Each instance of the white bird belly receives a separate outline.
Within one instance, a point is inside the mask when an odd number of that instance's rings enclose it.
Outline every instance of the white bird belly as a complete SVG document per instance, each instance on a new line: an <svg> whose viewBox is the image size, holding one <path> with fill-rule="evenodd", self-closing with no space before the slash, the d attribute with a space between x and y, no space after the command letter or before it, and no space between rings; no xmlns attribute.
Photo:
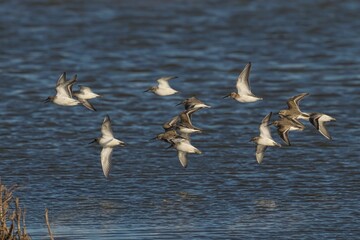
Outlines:
<svg viewBox="0 0 360 240"><path fill-rule="evenodd" d="M254 102L260 100L261 100L263 99L255 96L245 95L241 95L241 96L236 98L237 101L242 102Z"/></svg>
<svg viewBox="0 0 360 240"><path fill-rule="evenodd" d="M161 96L165 96L172 95L178 92L178 91L175 90L171 88L159 88L154 92L158 95Z"/></svg>
<svg viewBox="0 0 360 240"><path fill-rule="evenodd" d="M261 145L268 146L274 146L278 145L274 142L274 140L267 138L260 138L257 143Z"/></svg>
<svg viewBox="0 0 360 240"><path fill-rule="evenodd" d="M72 98L66 97L56 97L53 102L58 105L67 106L74 106L79 104L80 102L77 100Z"/></svg>
<svg viewBox="0 0 360 240"><path fill-rule="evenodd" d="M183 142L179 142L181 143L177 144L176 148L177 150L189 153L201 153L198 149L193 146L185 141Z"/></svg>
<svg viewBox="0 0 360 240"><path fill-rule="evenodd" d="M112 139L110 138L102 138L99 140L99 144L103 147L110 147L110 148L118 146L122 144L123 144L125 143L117 139L113 138Z"/></svg>

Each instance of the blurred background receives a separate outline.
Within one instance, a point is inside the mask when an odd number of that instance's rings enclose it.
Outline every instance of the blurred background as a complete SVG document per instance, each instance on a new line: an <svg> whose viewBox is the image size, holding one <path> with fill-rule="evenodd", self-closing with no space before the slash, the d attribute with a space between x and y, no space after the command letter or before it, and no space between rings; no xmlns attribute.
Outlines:
<svg viewBox="0 0 360 240"><path fill-rule="evenodd" d="M49 208L50 222L56 239L260 239L329 239L354 239L359 235L360 165L359 161L360 53L360 3L356 1L225 1L117 1L113 0L93 1L10 0L0 2L0 181L7 186L18 184L17 194L26 210L27 229L34 239L48 239L44 216L44 208ZM259 134L258 126L266 114L284 109L288 98L303 92L311 93L301 103L302 112L323 112L338 120L327 125L333 141L326 140L309 122L304 132L290 132L291 147L268 148L262 165L255 161L255 145L248 140ZM212 107L195 113L192 124L204 129L204 133L192 136L192 144L203 151L203 155L189 155L190 164L186 170L181 167L175 151L162 142L149 140L163 131L161 125L184 109L176 103L194 95ZM90 87L103 98L92 101L98 112L92 112L81 106L65 107L42 103L44 99L55 94L54 88L59 75L65 71L70 76L78 74L78 84ZM115 137L127 143L127 147L114 149L111 179L104 179L100 164L100 147L87 144L94 138L100 136L100 126L106 113L112 118ZM245 104L221 98L235 89L236 79L246 63L252 61L250 84L255 95L263 97L263 101ZM170 83L180 94L162 97L142 92L154 84L157 78L166 75L179 76ZM276 130L272 128L273 138L280 143Z"/></svg>

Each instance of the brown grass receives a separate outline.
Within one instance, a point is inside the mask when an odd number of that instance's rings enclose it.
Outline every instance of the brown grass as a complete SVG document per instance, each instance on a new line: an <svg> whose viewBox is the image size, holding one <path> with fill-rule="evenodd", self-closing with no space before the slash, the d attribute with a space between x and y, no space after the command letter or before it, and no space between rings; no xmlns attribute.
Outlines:
<svg viewBox="0 0 360 240"><path fill-rule="evenodd" d="M20 207L19 198L15 198L13 195L13 191L18 187L16 185L8 188L0 183L0 240L28 240L32 238L27 234L26 227L25 219L26 209L22 210Z"/></svg>
<svg viewBox="0 0 360 240"><path fill-rule="evenodd" d="M18 187L16 185L8 188L0 183L0 240L32 240L26 229L26 221L25 223L26 210L20 208L19 198L15 198L13 195L14 190ZM50 228L48 217L48 211L49 210L45 209L45 219L49 234L50 239L53 240L54 238Z"/></svg>

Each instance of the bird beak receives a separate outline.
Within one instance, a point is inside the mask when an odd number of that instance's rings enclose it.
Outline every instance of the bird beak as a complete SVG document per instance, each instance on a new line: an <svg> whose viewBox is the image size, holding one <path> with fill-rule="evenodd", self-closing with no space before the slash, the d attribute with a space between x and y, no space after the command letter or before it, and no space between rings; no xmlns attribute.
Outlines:
<svg viewBox="0 0 360 240"><path fill-rule="evenodd" d="M122 146L126 146L127 145L123 142L122 142L118 145Z"/></svg>
<svg viewBox="0 0 360 240"><path fill-rule="evenodd" d="M157 137L153 137L155 138L152 138L148 141L152 141L157 139Z"/></svg>
<svg viewBox="0 0 360 240"><path fill-rule="evenodd" d="M229 94L223 97L224 100L225 98L230 97L231 94Z"/></svg>
<svg viewBox="0 0 360 240"><path fill-rule="evenodd" d="M151 90L151 88L148 88L148 89L143 92L147 92Z"/></svg>
<svg viewBox="0 0 360 240"><path fill-rule="evenodd" d="M88 143L89 144L95 143L97 140L98 139L94 139L94 140Z"/></svg>
<svg viewBox="0 0 360 240"><path fill-rule="evenodd" d="M183 104L183 102L179 102L181 103L176 104L176 106Z"/></svg>
<svg viewBox="0 0 360 240"><path fill-rule="evenodd" d="M50 101L50 98L48 98L42 101L44 102L42 103L46 103Z"/></svg>

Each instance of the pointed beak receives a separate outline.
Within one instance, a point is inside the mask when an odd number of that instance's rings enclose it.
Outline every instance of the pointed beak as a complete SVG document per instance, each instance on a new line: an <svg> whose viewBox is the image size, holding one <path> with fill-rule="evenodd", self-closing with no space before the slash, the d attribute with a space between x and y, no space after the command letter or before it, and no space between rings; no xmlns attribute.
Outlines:
<svg viewBox="0 0 360 240"><path fill-rule="evenodd" d="M224 100L225 98L230 97L231 94L229 94L223 97Z"/></svg>
<svg viewBox="0 0 360 240"><path fill-rule="evenodd" d="M148 89L143 92L149 92L151 89L152 88L148 88Z"/></svg>
<svg viewBox="0 0 360 240"><path fill-rule="evenodd" d="M94 140L88 143L89 144L95 143L97 140L98 139L94 139Z"/></svg>
<svg viewBox="0 0 360 240"><path fill-rule="evenodd" d="M175 105L178 106L184 103L182 102L179 103Z"/></svg>
<svg viewBox="0 0 360 240"><path fill-rule="evenodd" d="M124 146L126 146L125 142L121 142L119 145L123 147Z"/></svg>
<svg viewBox="0 0 360 240"><path fill-rule="evenodd" d="M43 103L48 103L50 100L50 98L46 98L48 99L43 100Z"/></svg>

